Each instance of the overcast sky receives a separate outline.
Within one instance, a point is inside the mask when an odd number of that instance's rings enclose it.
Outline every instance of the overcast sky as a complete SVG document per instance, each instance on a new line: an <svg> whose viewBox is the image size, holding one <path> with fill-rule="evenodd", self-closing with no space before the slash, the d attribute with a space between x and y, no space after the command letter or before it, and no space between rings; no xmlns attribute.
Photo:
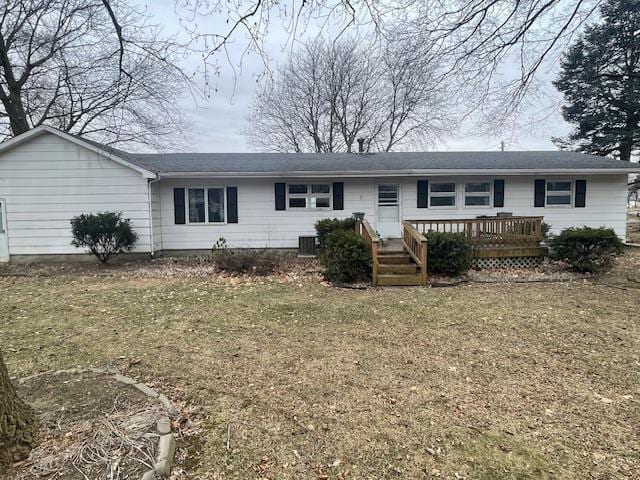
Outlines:
<svg viewBox="0 0 640 480"><path fill-rule="evenodd" d="M187 95L181 102L192 123L192 136L188 140L188 150L203 152L241 152L250 150L242 133L246 125L246 117L260 78L265 74L265 66L261 58L255 53L239 57L247 44L240 39L228 45L231 63L219 57L220 74L211 81L214 88L209 99L195 101ZM541 119L537 116L537 121L521 120L522 126L505 131L502 135L491 137L474 135L474 125L469 123L437 145L436 150L499 150L500 142L504 140L507 150L551 150L555 149L550 137L566 135L568 128L557 109L551 109L552 113ZM176 12L173 0L154 0L148 7L158 23L162 24L167 33L181 31L179 15L184 12ZM274 25L265 48L270 59L269 64L273 67L286 61L291 48L287 33ZM200 30L224 32L225 25L220 18L209 17L198 20ZM199 63L196 56L184 60L188 69L196 69ZM543 72L545 81L550 81L555 75L551 72ZM542 99L542 105L549 106L555 104L553 99ZM549 92L554 91L549 83Z"/></svg>

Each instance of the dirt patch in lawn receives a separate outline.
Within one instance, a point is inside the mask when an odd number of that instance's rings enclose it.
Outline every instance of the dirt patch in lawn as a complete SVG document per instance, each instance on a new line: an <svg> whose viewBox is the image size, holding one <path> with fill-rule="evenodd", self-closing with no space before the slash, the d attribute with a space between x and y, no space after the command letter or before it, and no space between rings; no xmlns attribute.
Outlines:
<svg viewBox="0 0 640 480"><path fill-rule="evenodd" d="M32 451L28 460L15 465L3 478L14 480L34 480L42 477L75 480L98 479L140 479L144 472L152 468L156 453L158 437L156 429L156 421L167 413L156 400L150 398L133 387L114 380L111 376L88 372L78 373L47 373L16 382L17 393L35 409L40 422L41 444Z"/></svg>
<svg viewBox="0 0 640 480"><path fill-rule="evenodd" d="M596 279L550 283L467 284L452 288L393 288L354 290L332 288L304 276L295 281L230 283L203 277L158 278L66 276L0 278L0 342L11 374L22 376L51 368L120 365L130 376L171 385L203 410L204 432L190 445L186 468L190 479L379 479L422 478L513 479L640 479L640 443L637 436L640 413L640 325L637 320L640 292L630 278L640 257L635 249L620 260L612 273Z"/></svg>

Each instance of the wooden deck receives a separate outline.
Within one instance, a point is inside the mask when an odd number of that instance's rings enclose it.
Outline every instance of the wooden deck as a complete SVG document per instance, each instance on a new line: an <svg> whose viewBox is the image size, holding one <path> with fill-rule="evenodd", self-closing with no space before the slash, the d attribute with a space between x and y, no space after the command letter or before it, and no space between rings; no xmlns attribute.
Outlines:
<svg viewBox="0 0 640 480"><path fill-rule="evenodd" d="M356 230L371 249L373 262L372 277L374 285L427 285L427 256L428 242L425 236L428 232L463 233L474 247L474 258L534 257L543 256L544 250L540 244L542 240L542 225L543 217L487 217L471 219L420 220L406 220L402 222L402 239L383 242L367 220L357 221Z"/></svg>
<svg viewBox="0 0 640 480"><path fill-rule="evenodd" d="M430 231L460 233L464 234L474 246L474 257L479 258L528 257L535 257L544 255L544 250L540 245L542 238L542 225L543 217L539 216L533 217L517 216L519 217L490 217L470 219L420 220L409 220L405 221L424 234Z"/></svg>

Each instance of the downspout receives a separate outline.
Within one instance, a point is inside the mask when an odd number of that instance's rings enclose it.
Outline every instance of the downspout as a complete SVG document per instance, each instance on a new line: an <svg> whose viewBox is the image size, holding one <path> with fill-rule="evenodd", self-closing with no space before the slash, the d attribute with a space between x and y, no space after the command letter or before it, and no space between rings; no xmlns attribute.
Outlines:
<svg viewBox="0 0 640 480"><path fill-rule="evenodd" d="M151 257L154 257L155 253L154 239L153 232L153 215L152 202L151 185L157 182L162 178L158 177L154 179L150 179L148 182L148 206L149 222L150 244L150 253Z"/></svg>

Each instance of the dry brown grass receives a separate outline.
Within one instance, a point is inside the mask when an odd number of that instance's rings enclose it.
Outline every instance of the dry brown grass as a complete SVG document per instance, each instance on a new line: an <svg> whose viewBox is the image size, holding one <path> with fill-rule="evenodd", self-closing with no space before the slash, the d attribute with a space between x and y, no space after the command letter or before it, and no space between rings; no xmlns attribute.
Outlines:
<svg viewBox="0 0 640 480"><path fill-rule="evenodd" d="M303 276L274 281L246 282L205 278L57 275L40 278L18 277L0 278L0 341L12 374L20 376L51 368L120 365L135 357L130 374L151 381L160 379L201 406L206 418L207 432L193 448L190 466L193 478L363 479L424 478L524 479L553 478L640 478L640 443L638 439L640 396L639 254L636 249L627 255L618 270L604 279L564 283L468 285L451 288L420 288L353 290L334 289Z"/></svg>

